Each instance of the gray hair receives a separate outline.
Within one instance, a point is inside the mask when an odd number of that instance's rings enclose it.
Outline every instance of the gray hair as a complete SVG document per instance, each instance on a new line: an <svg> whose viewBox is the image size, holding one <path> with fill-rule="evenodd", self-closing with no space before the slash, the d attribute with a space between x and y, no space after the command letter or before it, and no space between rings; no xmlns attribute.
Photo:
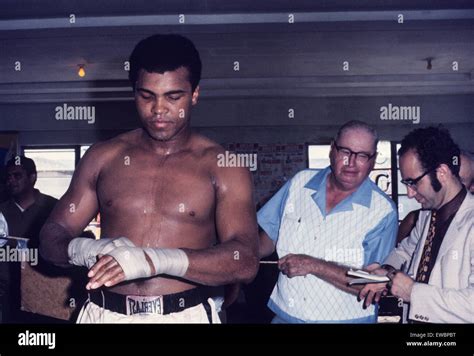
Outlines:
<svg viewBox="0 0 474 356"><path fill-rule="evenodd" d="M365 131L373 136L374 142L374 149L376 150L379 139L378 134L375 128L365 122L358 120L351 120L340 127L334 139L335 142L338 142L339 138L346 132L350 130L356 129L360 129Z"/></svg>

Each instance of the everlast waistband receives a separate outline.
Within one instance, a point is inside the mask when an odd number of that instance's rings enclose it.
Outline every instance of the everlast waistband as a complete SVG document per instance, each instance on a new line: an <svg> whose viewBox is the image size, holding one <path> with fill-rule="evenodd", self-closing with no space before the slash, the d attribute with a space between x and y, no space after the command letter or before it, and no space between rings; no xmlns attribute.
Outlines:
<svg viewBox="0 0 474 356"><path fill-rule="evenodd" d="M197 287L193 289L178 293L158 296L148 296L126 295L116 293L105 290L97 290L90 292L90 301L108 310L126 315L143 314L159 314L163 315L182 311L186 309L202 303L206 303L208 298L216 294L211 292L207 287Z"/></svg>

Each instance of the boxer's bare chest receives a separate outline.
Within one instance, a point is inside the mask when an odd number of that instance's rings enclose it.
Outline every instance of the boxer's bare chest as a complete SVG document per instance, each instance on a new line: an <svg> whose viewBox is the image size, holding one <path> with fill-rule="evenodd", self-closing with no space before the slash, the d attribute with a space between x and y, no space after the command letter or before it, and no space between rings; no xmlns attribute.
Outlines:
<svg viewBox="0 0 474 356"><path fill-rule="evenodd" d="M183 240L178 242L175 237L190 234L198 238L183 244L194 246L193 241L199 245L200 235L209 237L209 231L214 229L214 215L216 191L212 174L206 161L189 152L162 156L141 150L127 150L111 159L101 171L97 183L97 192L101 217L103 235L113 236L117 235L129 237L135 244L153 247L165 246L169 247L182 246Z"/></svg>

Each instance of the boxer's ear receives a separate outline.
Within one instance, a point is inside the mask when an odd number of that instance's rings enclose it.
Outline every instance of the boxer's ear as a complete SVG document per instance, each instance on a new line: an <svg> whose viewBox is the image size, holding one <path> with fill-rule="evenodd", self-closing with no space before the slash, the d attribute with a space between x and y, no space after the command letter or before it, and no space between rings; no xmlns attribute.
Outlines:
<svg viewBox="0 0 474 356"><path fill-rule="evenodd" d="M194 91L192 95L192 105L196 105L198 101L199 94L199 90L200 88L201 87L197 86Z"/></svg>

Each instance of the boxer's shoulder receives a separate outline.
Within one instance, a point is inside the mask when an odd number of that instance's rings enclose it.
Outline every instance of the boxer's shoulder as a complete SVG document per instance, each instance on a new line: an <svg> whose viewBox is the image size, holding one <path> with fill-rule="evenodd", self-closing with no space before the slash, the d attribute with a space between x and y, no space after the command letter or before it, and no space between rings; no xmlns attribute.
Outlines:
<svg viewBox="0 0 474 356"><path fill-rule="evenodd" d="M88 150L84 157L87 158L92 159L97 162L104 162L108 160L112 159L125 150L133 146L136 139L136 130L135 130L117 136L108 140L95 143Z"/></svg>
<svg viewBox="0 0 474 356"><path fill-rule="evenodd" d="M194 134L191 140L191 154L194 160L199 161L199 165L205 165L210 169L216 165L218 155L224 153L224 149L221 145L210 139L204 136L198 134Z"/></svg>
<svg viewBox="0 0 474 356"><path fill-rule="evenodd" d="M250 174L248 168L239 161L241 155L237 155L231 151L227 150L219 144L205 137L201 137L197 152L199 152L201 165L205 165L214 183L217 187L243 185L248 185Z"/></svg>
<svg viewBox="0 0 474 356"><path fill-rule="evenodd" d="M95 187L98 178L103 172L105 168L109 166L111 161L127 148L127 140L122 137L118 136L109 140L96 143L92 145L81 159L78 169L77 169L80 174Z"/></svg>
<svg viewBox="0 0 474 356"><path fill-rule="evenodd" d="M214 141L206 137L199 134L194 133L192 136L191 143L192 149L194 153L200 155L204 157L213 157L214 153L224 152L224 148L221 145Z"/></svg>

